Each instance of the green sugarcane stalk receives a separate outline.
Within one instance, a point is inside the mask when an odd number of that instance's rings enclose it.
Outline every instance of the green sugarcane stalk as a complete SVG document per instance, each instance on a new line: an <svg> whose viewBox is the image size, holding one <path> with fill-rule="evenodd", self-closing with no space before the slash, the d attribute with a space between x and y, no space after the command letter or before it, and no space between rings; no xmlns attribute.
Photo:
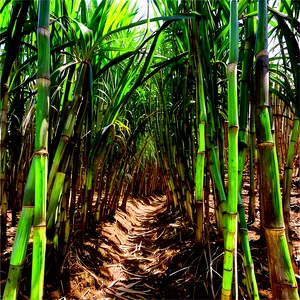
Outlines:
<svg viewBox="0 0 300 300"><path fill-rule="evenodd" d="M87 209L91 212L92 203L96 184L95 180L99 177L94 175L95 165L95 160L97 163L97 168L101 175L101 181L103 174L103 169L105 165L105 161L110 151L112 146L112 142L115 137L115 124L111 124L105 127L98 131L93 140L91 144L91 149L88 155L87 178L86 184L88 199L88 204ZM96 205L96 212L97 218L94 218L94 225L95 227L100 217L99 210L100 212L100 199L98 199ZM101 168L99 171L99 161ZM88 211L84 210L83 213ZM102 182L99 183L102 184Z"/></svg>
<svg viewBox="0 0 300 300"><path fill-rule="evenodd" d="M64 259L68 245L70 229L70 223L68 202L68 197L70 189L70 181L65 173L59 173L57 174L62 174L58 177L62 177L65 179L63 180L60 178L62 187L61 188L62 192L60 197L59 195L59 201L57 205L57 214L55 222L55 230L53 240L53 246L56 251L62 248L62 255L58 252L58 259ZM59 242L63 240L63 245L59 249ZM69 166L69 162L67 162L66 165ZM48 223L47 228L48 230Z"/></svg>
<svg viewBox="0 0 300 300"><path fill-rule="evenodd" d="M244 255L244 265L246 273L247 287L248 292L251 299L259 299L258 287L257 285L254 266L250 248L248 230L246 220L245 208L240 194L239 193L238 205L238 209L240 226L239 231L241 238L241 243Z"/></svg>
<svg viewBox="0 0 300 300"><path fill-rule="evenodd" d="M7 127L7 109L8 95L7 93L8 89L8 85L4 84L1 84L2 93L0 103L0 192L1 200L0 223L0 245L1 249L5 249L7 237L6 234L7 212L7 188L6 184L7 178L7 161L6 163L7 157L6 145Z"/></svg>
<svg viewBox="0 0 300 300"><path fill-rule="evenodd" d="M285 167L284 172L283 197L283 210L286 233L289 249L292 258L293 252L293 245L290 236L291 235L290 228L290 198L292 187L293 164L295 151L298 145L298 137L300 133L299 117L295 115L294 121L294 125L291 133L289 146L288 149ZM296 273L297 271L297 267L293 258L292 260L293 267Z"/></svg>
<svg viewBox="0 0 300 300"><path fill-rule="evenodd" d="M219 149L221 149L219 152L219 160L221 177L224 183L225 175L225 168L224 164L225 160L224 154L225 150L225 144L224 142L225 138L224 125L224 121L223 119L220 123L220 128L218 136L218 139Z"/></svg>
<svg viewBox="0 0 300 300"><path fill-rule="evenodd" d="M21 277L22 271L24 266L24 262L26 257L28 243L30 235L30 231L33 219L34 210L35 176L35 164L36 158L34 157L29 171L25 188L24 192L23 205L22 211L18 225L16 235L14 241L10 262L8 277L6 283L4 292L3 297L4 300L13 300L17 298Z"/></svg>
<svg viewBox="0 0 300 300"><path fill-rule="evenodd" d="M297 284L293 270L286 237L281 198L278 164L275 145L272 137L270 116L269 113L269 71L268 34L268 19L267 0L260 0L258 10L258 23L256 41L256 89L257 93L256 118L256 131L260 162L260 185L262 212L263 215L262 222L266 239L268 254L268 261L273 298L278 299L299 299Z"/></svg>
<svg viewBox="0 0 300 300"><path fill-rule="evenodd" d="M23 27L26 20L28 8L31 1L13 1L12 7L12 11L9 24L7 29L5 41L5 48L6 54L5 59L1 68L2 72L0 82L0 200L1 204L0 217L0 247L4 250L6 243L6 231L8 198L7 191L7 150L6 143L7 139L8 105L8 93L12 66L17 58L22 36Z"/></svg>
<svg viewBox="0 0 300 300"><path fill-rule="evenodd" d="M88 154L86 150L87 146L87 141L85 138L82 143L85 150L82 156L82 165L84 166L85 172L83 178L82 186L82 190L80 194L81 212L81 219L80 223L81 231L81 239L80 250L82 250L83 243L84 241L85 233L87 226L87 217L88 207L87 198L88 194L87 185L88 168L87 164L88 158Z"/></svg>
<svg viewBox="0 0 300 300"><path fill-rule="evenodd" d="M46 218L47 224L47 229L52 229L56 221L55 219L56 217L56 213L58 206L59 200L62 194L64 183L65 178L66 174L61 172L57 172L51 192L49 204L47 210Z"/></svg>
<svg viewBox="0 0 300 300"><path fill-rule="evenodd" d="M254 267L251 255L248 235L248 231L246 222L244 206L241 198L239 194L238 213L239 211L240 226L239 230L241 237L241 242L243 249L245 257L244 259L244 263L246 271L247 279L247 284L249 295L251 295L251 298L256 299L259 297L257 287L255 275L254 271ZM226 207L225 209L226 201L226 196L224 188L222 182L221 175L216 162L217 157L213 145L212 146L213 152L209 147L210 169L218 194L221 201L221 210L220 221L222 225L222 211L224 214Z"/></svg>
<svg viewBox="0 0 300 300"><path fill-rule="evenodd" d="M67 146L74 129L75 124L77 117L78 110L83 99L82 92L86 74L88 66L86 63L82 63L80 71L74 93L72 107L68 116L61 135L58 146L56 150L50 171L48 183L48 190L50 190L54 179L57 172Z"/></svg>
<svg viewBox="0 0 300 300"><path fill-rule="evenodd" d="M248 124L249 98L250 92L249 94L250 84L252 78L254 53L253 48L255 42L254 29L254 23L253 18L247 18L245 26L245 42L244 55L242 65L242 72L240 84L240 103L239 126L239 132L238 136L239 140L239 154L238 152L239 160L239 190L241 190L243 177L243 172L248 144L248 134L247 130ZM251 2L248 12L253 12L253 5Z"/></svg>
<svg viewBox="0 0 300 300"><path fill-rule="evenodd" d="M218 226L219 230L219 234L223 234L223 236L226 231L225 225L225 219L227 199L226 194L223 183L221 173L218 162L217 155L214 144L210 142L208 138L207 137L206 145L207 145L209 164L211 176L213 180L217 193L217 197L216 201L218 205L217 207L218 213L217 217L219 222Z"/></svg>
<svg viewBox="0 0 300 300"><path fill-rule="evenodd" d="M38 94L36 109L36 126L35 149L34 157L36 157L35 168L35 202L33 228L33 250L32 269L31 292L31 299L43 299L46 243L46 214L47 192L48 160L48 127L49 105L50 73L50 31L49 33L50 4L50 0L40 0L38 3L38 23L37 34L38 56L37 88Z"/></svg>
<svg viewBox="0 0 300 300"><path fill-rule="evenodd" d="M70 232L72 232L71 228L70 209L68 205L68 203L66 195L63 195L63 201L67 202L66 203L62 202L62 206L63 204L65 208L65 221L64 232L63 247L62 256L65 257L67 253L69 244ZM65 183L65 187L70 188L70 182L68 181L66 182Z"/></svg>
<svg viewBox="0 0 300 300"><path fill-rule="evenodd" d="M197 244L202 243L203 239L204 211L204 177L205 155L205 130L207 117L206 112L206 108L204 91L203 74L201 59L200 57L201 53L199 41L196 37L195 42L196 50L194 64L195 62L196 92L196 116L198 131L198 138L197 136L198 144L198 148L196 158L195 190L196 212L196 230L195 243ZM193 26L195 38L197 33L199 30L197 20L194 19ZM196 4L194 1L194 6L196 9Z"/></svg>
<svg viewBox="0 0 300 300"><path fill-rule="evenodd" d="M293 79L293 84L295 88L294 105L295 109L294 124L291 134L289 146L287 152L286 164L284 174L283 199L283 210L286 229L286 235L291 256L293 255L293 246L290 237L289 215L290 207L290 197L292 177L293 159L295 142L297 139L297 127L299 127L299 122L300 104L299 100L300 94L300 58L299 53L300 49L296 34L294 34L294 26L289 26L279 13L271 9L278 22L278 25L280 29L280 33L285 39L286 49L283 49L283 44L280 40L280 47L282 52L287 50L289 58L289 63L291 67L290 71L291 71ZM287 4L291 6L289 10L286 2L284 6L282 2L279 9L284 11L289 15L294 17L299 16L299 11L294 9L296 2L292 6L290 2ZM298 269L293 258L292 261L295 272L297 273ZM286 68L287 64L285 54L283 56L284 67ZM296 15L292 14L294 10Z"/></svg>
<svg viewBox="0 0 300 300"><path fill-rule="evenodd" d="M242 74L240 88L240 105L239 128L240 126L238 137L239 142L238 163L239 168L238 185L239 193L238 204L238 208L240 227L239 229L244 256L244 264L246 272L247 288L249 295L252 299L259 299L258 289L255 275L253 262L250 247L244 205L241 196L243 177L243 173L248 145L248 135L247 130L249 103L249 88L252 77L254 52L253 53L254 35L254 22L252 18L248 18L246 21L245 28L246 35L245 42L244 58L242 64ZM253 11L253 4L249 4L250 6L248 12Z"/></svg>
<svg viewBox="0 0 300 300"><path fill-rule="evenodd" d="M293 162L295 151L297 149L299 132L298 132L300 127L299 124L299 117L295 116L294 121L294 125L291 134L290 138L290 142L287 155L286 163L284 173L283 197L283 206L285 225L287 229L289 228L290 214L290 198L292 187Z"/></svg>
<svg viewBox="0 0 300 300"><path fill-rule="evenodd" d="M157 113L156 118L156 128L155 126L156 131L158 150L161 154L161 162L162 168L166 169L165 170L165 174L166 184L168 187L168 193L172 199L173 200L169 202L173 202L176 209L178 206L178 201L177 196L175 190L175 185L173 179L172 172L170 166L171 162L169 163L170 159L169 158L167 147L168 143L168 139L164 139L163 127L164 129L167 125L166 124L162 125L163 121L159 117ZM167 117L168 114L165 100L163 101L164 111L165 109L164 117Z"/></svg>
<svg viewBox="0 0 300 300"><path fill-rule="evenodd" d="M105 163L108 156L112 147L112 144L111 144L107 146L109 147L107 148L101 149L100 153L98 155L97 160L99 161L100 169L99 171L98 169L98 176L100 183L99 181L98 198L95 207L96 207L94 219L94 224L95 226L99 223L101 214L101 205L103 200L101 199L103 186L104 186L103 178L104 172Z"/></svg>
<svg viewBox="0 0 300 300"><path fill-rule="evenodd" d="M231 291L233 275L233 263L235 255L235 244L236 238L237 216L238 194L238 128L238 109L237 86L237 74L238 52L238 43L239 39L238 32L238 2L234 0L230 2L230 23L229 46L228 82L228 162L228 196L226 222L226 233L224 243L225 252L224 257L222 289L221 299L231 299L232 291Z"/></svg>
<svg viewBox="0 0 300 300"><path fill-rule="evenodd" d="M62 248L62 254L58 252L60 259L64 259L68 249L70 232L70 219L69 208L70 186L70 177L65 173L61 173L65 175L65 179L62 184L62 194L60 198L60 201L58 209L60 211L60 215L57 218L55 229L55 232L53 240L53 245L55 250L58 251ZM63 241L61 246L59 249L59 242ZM69 161L67 164L69 168Z"/></svg>
<svg viewBox="0 0 300 300"><path fill-rule="evenodd" d="M255 105L252 100L251 102L250 123L249 139L250 147L249 151L250 169L250 187L249 196L248 217L248 223L250 224L254 223L255 219L255 172L256 154L255 143L256 139L255 134Z"/></svg>

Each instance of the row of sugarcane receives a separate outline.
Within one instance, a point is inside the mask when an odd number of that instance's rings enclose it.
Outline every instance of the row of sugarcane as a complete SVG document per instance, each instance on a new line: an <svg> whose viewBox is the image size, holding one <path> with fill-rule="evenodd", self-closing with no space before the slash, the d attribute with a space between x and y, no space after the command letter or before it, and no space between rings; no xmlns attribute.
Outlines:
<svg viewBox="0 0 300 300"><path fill-rule="evenodd" d="M254 125L260 131L257 137L261 172L267 171L264 165L273 166L269 173L261 175L270 179L259 184L262 191L271 190L263 186L275 182L270 195L261 193L261 203L269 203L270 196L273 201L271 206L262 205L263 226L269 249L269 259L272 290L275 298L298 298L297 290L286 240L280 198L278 170L268 108L267 69L259 70L261 55L266 53L266 2L260 0L258 12L259 24L255 24L254 18L257 14L255 4L246 1L218 2L183 2L153 1L159 16L153 20L157 25L157 30L151 33L150 20L133 22L134 8L130 19L122 16L128 15L129 3L121 2L112 10L113 1L92 2L92 11L84 1L72 2L43 1L46 7L39 10L38 48L30 47L20 60L16 61L20 42L34 45L33 23L26 21L27 11L33 16L37 10L33 1L15 2L12 7L12 17L5 32L7 52L14 46L15 57L8 55L5 63L10 64L1 75L1 132L7 132L8 114L12 133L25 143L23 148L12 139L10 160L15 166L13 178L27 177L21 215L15 240L4 299L16 299L32 223L34 228L32 299L41 299L43 292L43 279L46 230L48 239L52 241L56 251L62 248L62 256L67 253L74 217L80 215L81 243L87 230L95 229L99 222L114 214L118 206L126 212L126 202L130 194L148 196L154 193L166 193L170 204L185 213L195 228L195 242L203 244L207 238L207 224L209 177L213 184L216 216L220 236L224 237L225 258L222 294L223 299L232 298L232 280L237 247L237 213L244 257L248 292L251 298L259 298L247 233L247 227L244 209L240 195L248 146L248 111L251 98L251 119L249 139L250 170L254 179L255 144ZM283 1L278 10L269 9L277 23L278 36L290 37L286 46L281 40L279 44L284 55L288 52L289 62L285 57L285 65L291 64L290 77L294 78L295 86L286 84L282 73L271 73L280 89L270 88L271 92L295 110L294 124L286 163L284 181L284 200L285 224L288 229L289 196L295 147L298 138L299 110L296 100L299 95L297 39L290 26L295 17ZM1 235L5 240L7 198L5 181L7 153L5 149L5 135L1 134ZM224 122L228 118L228 186L224 184L226 180ZM248 74L253 74L254 44L256 44L256 79ZM243 46L241 59L237 58L239 37ZM240 63L242 70L239 93L237 68ZM238 19L243 13L247 15L243 20L244 26L239 30ZM275 223L266 217L273 215L267 209L274 210L277 217ZM251 210L253 222L255 194L253 189ZM16 21L21 31L8 30ZM281 265L285 272L275 272L272 267ZM37 75L31 69L38 57ZM38 92L37 105L33 100L36 94L35 77ZM16 128L22 119L22 135ZM49 10L54 13L49 27ZM18 202L11 202L10 207L18 208ZM75 19L76 11L80 11L80 21ZM267 66L267 58L263 56L263 67ZM283 247L272 247L272 243L280 243ZM31 121L36 110L35 125ZM255 26L259 30L255 41ZM276 264L271 259L277 255ZM47 166L49 148L49 172Z"/></svg>
<svg viewBox="0 0 300 300"><path fill-rule="evenodd" d="M91 228L95 229L98 223L113 215L121 203L121 209L126 210L126 202L130 194L147 196L165 191L159 179L162 175L157 164L151 136L146 128L150 116L144 113L147 107L145 95L141 95L145 81L165 66L177 60L166 61L150 70L154 59L154 54L162 38L163 31L175 21L191 17L179 16L155 19L165 21L161 28L152 34L146 34L149 28L145 28L149 20L132 22L136 14L136 8L124 1L120 3L102 1L99 5L94 1L92 11L88 11L86 1L79 1L77 6L71 1L57 2L42 1L39 5L38 16L37 49L32 48L15 64L17 57L17 50L10 66L11 72L6 79L2 73L1 82L10 83L10 87L3 96L6 106L1 118L9 107L11 119L15 116L23 130L22 135L23 148L17 141L11 141L11 152L20 147L20 159L14 166L17 175L20 170L27 179L23 195L22 210L14 243L7 282L3 299L16 299L26 256L31 227L33 224L33 261L31 299L42 299L45 264L46 238L51 242L57 254L62 253L60 260L66 255L70 239L74 233L73 222L77 212L80 216L81 242L83 242L86 230ZM13 38L17 35L20 43L27 39L26 29L31 23L26 11L33 13L36 9L34 1L28 1L22 6L22 2L14 1L12 5L12 18L7 20L8 27L13 26L16 20L23 22L19 31L6 31L3 35L14 36L6 40L6 51L13 42ZM5 181L3 177L1 193L2 246L5 246L7 195ZM14 102L8 105L8 96L12 97L21 90L23 107L16 116ZM55 13L62 13L51 20L53 26L49 26L49 11L54 7ZM36 55L31 53L32 49L37 50L37 75L29 69L35 69ZM5 138L1 144L4 151L1 156L6 159ZM74 20L79 8L82 22ZM20 6L25 18L17 19ZM7 118L0 130L6 131ZM4 175L6 164L1 161ZM67 11L75 5L74 12ZM11 56L7 54L7 61L11 61ZM33 101L37 92L37 104ZM34 30L31 37L34 44ZM50 38L50 30L55 37ZM24 31L24 37L19 35ZM110 8L115 5L116 10ZM123 18L128 14L130 18ZM94 199L96 193L98 198Z"/></svg>
<svg viewBox="0 0 300 300"><path fill-rule="evenodd" d="M244 11L245 2L232 1L229 9L225 1L214 3L217 13L230 15L230 25L219 29L217 23L221 19L214 15L216 22L211 17L209 4L203 2L179 5L165 1L164 6L155 1L161 13L170 11L174 14L181 10L197 12L193 21L186 21L186 27L174 28L176 36L173 48L186 49L190 54L190 61L179 62L177 69L166 70L164 78L154 84L161 83L158 90L165 115L156 128L159 133L157 143L160 151L161 163L164 167L171 201L188 215L196 230L195 242L204 243L207 239L204 228L205 210L204 190L210 187L204 185L209 169L215 191L215 208L220 231L224 234L225 248L222 299L232 298L233 261L236 256L236 238L237 212L239 216L239 228L245 260L248 292L251 298L259 298L248 241L245 212L240 194L242 189L243 173L248 147L250 159L251 189L249 212L249 222L253 222L255 209L254 177L255 167L255 126L257 133L257 142L260 170L260 195L263 232L267 241L271 283L274 298L291 299L298 298L297 286L291 261L292 247L289 252L287 243L289 223L289 200L293 167L292 163L298 138L299 92L299 53L298 37L293 34L286 21L296 17L288 14L287 4L280 3L280 13L270 7L277 26L272 31L278 30L277 34L282 40L282 35L289 39L285 50L281 39L279 43L283 53L289 54L293 72L290 74L294 87L286 82L288 76L279 71L279 78L272 60L271 79L274 80L270 92L280 98L288 105L293 105L294 114L293 127L284 175L284 189L283 196L285 223L283 219L276 150L273 140L269 102L269 75L267 44L268 36L268 14L266 1L259 1L257 8L255 3L248 3L242 33L244 37L243 44L242 60L238 60L238 51L239 33L238 18ZM224 183L224 144L223 117L228 114L228 198L226 195ZM241 62L239 98L239 111L237 101L237 66ZM230 32L229 45L229 59L220 49L228 47L228 32ZM254 54L256 63L255 68L256 77L252 76L253 70ZM256 25L252 17L258 14L259 21ZM228 58L228 74L225 73L225 64ZM251 98L251 116L247 117ZM228 98L225 94L228 76ZM261 54L265 54L261 68ZM278 272L279 264L284 271ZM278 83L281 89L274 89ZM251 131L248 138L248 127Z"/></svg>

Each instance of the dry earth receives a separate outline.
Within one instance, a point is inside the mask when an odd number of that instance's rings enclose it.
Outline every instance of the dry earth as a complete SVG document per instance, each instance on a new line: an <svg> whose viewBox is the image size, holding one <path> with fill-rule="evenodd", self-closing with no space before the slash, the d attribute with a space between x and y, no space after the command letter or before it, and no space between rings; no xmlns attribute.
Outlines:
<svg viewBox="0 0 300 300"><path fill-rule="evenodd" d="M129 200L126 214L118 209L114 222L103 222L96 232L87 236L84 244L80 245L80 232L75 233L75 237L71 243L70 250L59 270L54 251L50 249L47 259L45 285L45 299L206 299L219 298L222 269L222 242L212 242L201 247L195 247L193 240L193 229L181 215L173 213L167 206L165 197L149 197ZM260 240L259 213L257 213L256 222L249 227L249 237L261 299L272 299L269 280L266 247ZM300 214L300 177L294 179L291 202L291 227L293 231L293 241L296 260L300 262L300 244L299 240ZM10 228L9 248L1 254L1 294L5 285L12 243L16 228ZM29 299L31 255L26 257L26 265L21 282L19 299ZM239 299L247 299L246 287L243 282L244 271L242 267L242 256L238 255L239 271ZM213 240L215 233L213 212L211 212L210 219L211 224L209 233ZM247 209L249 187L246 182L243 192L243 198ZM209 274L213 276L213 280L209 281Z"/></svg>

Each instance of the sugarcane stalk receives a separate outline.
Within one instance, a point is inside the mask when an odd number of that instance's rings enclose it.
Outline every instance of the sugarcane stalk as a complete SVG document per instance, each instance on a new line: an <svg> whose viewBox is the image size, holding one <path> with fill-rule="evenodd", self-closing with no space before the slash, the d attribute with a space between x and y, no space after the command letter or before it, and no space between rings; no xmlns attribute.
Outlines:
<svg viewBox="0 0 300 300"><path fill-rule="evenodd" d="M198 135L196 140L198 141L198 146L196 158L195 190L196 214L196 232L195 241L197 245L203 242L204 224L204 176L205 154L205 147L206 149L205 140L205 130L207 117L206 112L205 96L204 92L203 73L201 59L201 54L199 41L196 37L199 30L198 20L194 19L192 24L193 26L195 39L194 41L196 50L194 62L195 66L196 88L196 116L198 131L196 132ZM196 8L196 4L194 1L194 8Z"/></svg>
<svg viewBox="0 0 300 300"><path fill-rule="evenodd" d="M257 283L255 273L254 265L252 257L251 252L249 241L248 229L247 225L246 220L245 208L240 193L239 195L238 204L239 222L240 224L239 231L241 238L241 243L244 255L244 265L246 273L247 287L248 292L251 299L259 299L259 296Z"/></svg>
<svg viewBox="0 0 300 300"><path fill-rule="evenodd" d="M33 226L33 241L31 295L31 299L43 299L46 243L46 214L47 192L48 162L48 128L49 106L50 71L50 31L49 33L50 4L50 0L42 0L38 2L38 23L37 34L38 56L37 88L38 92L38 96L36 108L36 126L35 149L34 157L36 157L35 168L35 202Z"/></svg>
<svg viewBox="0 0 300 300"><path fill-rule="evenodd" d="M225 233L226 231L225 217L227 200L225 189L223 184L221 172L218 164L217 155L215 148L213 143L210 142L208 138L207 137L206 145L207 145L209 164L211 176L213 180L217 194L217 198L216 200L217 204L216 208L218 211L218 223L219 221L218 227L220 232L218 233L221 235Z"/></svg>
<svg viewBox="0 0 300 300"><path fill-rule="evenodd" d="M263 218L262 218L268 253L268 260L272 292L274 299L299 299L297 285L288 248L283 217L278 165L276 150L271 131L271 124L269 112L269 64L268 41L268 19L267 0L260 0L258 8L258 21L256 41L256 89L257 93L256 102L256 131L260 162L260 189Z"/></svg>
<svg viewBox="0 0 300 300"><path fill-rule="evenodd" d="M148 144L151 137L150 135L145 142L138 155L130 170L129 174L135 174L140 163L141 163L142 157L146 148L147 144ZM128 198L129 194L132 190L134 181L133 183L133 180L132 182L128 184L125 194L122 200L122 203L120 207L125 213L126 211L127 200Z"/></svg>
<svg viewBox="0 0 300 300"><path fill-rule="evenodd" d="M75 124L77 117L78 110L83 99L82 92L83 94L83 86L88 66L86 63L82 63L80 71L75 89L74 94L72 105L61 135L54 157L51 167L49 176L48 185L48 191L51 187L60 164L63 157L64 153L74 129Z"/></svg>
<svg viewBox="0 0 300 300"><path fill-rule="evenodd" d="M1 68L0 91L0 200L1 204L0 217L0 248L4 249L6 245L6 241L7 237L6 234L8 198L7 180L8 176L7 171L7 149L6 145L7 141L8 103L8 93L10 81L10 75L12 67L17 57L21 41L23 28L25 22L30 1L13 1L13 5L9 23L6 34L5 45L6 56Z"/></svg>
<svg viewBox="0 0 300 300"><path fill-rule="evenodd" d="M248 121L249 102L250 94L250 84L252 80L253 64L254 52L253 50L255 41L254 32L254 22L252 18L248 18L245 22L245 40L244 55L242 65L242 72L240 84L240 103L239 126L239 131L238 135L239 145L239 151L238 155L239 159L239 190L241 190L243 177L243 171L245 163L246 154L248 146L248 131L247 133ZM248 12L253 11L253 5L251 2Z"/></svg>
<svg viewBox="0 0 300 300"><path fill-rule="evenodd" d="M228 82L228 162L228 193L226 217L226 233L224 241L224 254L223 275L221 299L231 299L232 295L233 263L236 254L235 243L236 239L237 219L238 191L238 131L239 127L238 122L238 110L237 87L237 75L238 53L238 2L234 0L230 2L230 23L229 46Z"/></svg>
<svg viewBox="0 0 300 300"><path fill-rule="evenodd" d="M53 227L55 223L56 213L58 206L59 200L62 194L63 190L64 182L66 174L61 172L57 172L51 192L50 199L48 207L46 216L47 224L47 229L53 229Z"/></svg>
<svg viewBox="0 0 300 300"><path fill-rule="evenodd" d="M243 174L248 144L248 139L247 126L249 105L250 85L252 79L254 51L253 53L254 35L254 23L252 18L246 20L245 31L246 31L244 57L242 65L242 75L240 87L241 87L240 98L240 103L239 130L238 139L239 143L238 162L239 171L238 172L238 188L239 190L238 207L239 220L240 224L239 231L241 238L241 242L244 255L244 264L246 272L247 288L249 295L252 299L259 299L258 289L255 275L253 262L250 247L244 205L241 196L243 181ZM249 4L249 12L253 11L253 4Z"/></svg>
<svg viewBox="0 0 300 300"><path fill-rule="evenodd" d="M255 175L256 155L256 151L255 146L256 142L255 131L255 105L252 100L251 103L250 122L249 143L250 144L249 149L250 172L249 177L250 175L250 188L249 195L248 216L248 223L250 224L254 223L255 219Z"/></svg>
<svg viewBox="0 0 300 300"><path fill-rule="evenodd" d="M293 165L294 157L298 144L298 139L300 131L299 121L299 117L295 115L294 121L294 125L291 133L289 146L288 149L285 167L284 172L283 197L283 210L286 233L290 254L292 258L292 262L295 272L297 272L298 268L296 265L292 255L293 255L293 246L290 235L291 235L290 228L290 198L292 187Z"/></svg>
<svg viewBox="0 0 300 300"><path fill-rule="evenodd" d="M7 198L7 184L6 186L7 180L7 161L6 163L7 157L6 145L7 127L7 105L8 97L7 93L8 87L5 83L1 86L3 95L1 95L2 98L0 102L0 192L1 200L0 223L0 249L4 249L6 245L7 235L6 237L7 215L7 205L8 207Z"/></svg>
<svg viewBox="0 0 300 300"><path fill-rule="evenodd" d="M36 158L33 158L30 169L28 175L26 184L24 192L23 205L22 212L19 221L14 241L10 262L8 277L6 283L4 292L3 297L4 300L13 300L17 298L23 268L26 256L28 243L30 235L30 231L33 219L34 209L35 177L35 164Z"/></svg>

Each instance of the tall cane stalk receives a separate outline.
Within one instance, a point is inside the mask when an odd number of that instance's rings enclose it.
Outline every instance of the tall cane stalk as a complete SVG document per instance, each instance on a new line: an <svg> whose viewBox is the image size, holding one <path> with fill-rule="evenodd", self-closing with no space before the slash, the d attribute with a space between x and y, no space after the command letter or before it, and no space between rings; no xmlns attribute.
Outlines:
<svg viewBox="0 0 300 300"><path fill-rule="evenodd" d="M40 0L38 4L38 23L37 34L38 56L37 88L38 92L38 96L36 108L36 126L35 149L34 157L36 157L35 172L35 202L33 228L33 251L32 270L31 293L31 299L43 299L45 259L46 243L46 213L47 191L48 161L48 128L49 106L50 71L50 43L49 18L50 0Z"/></svg>
<svg viewBox="0 0 300 300"><path fill-rule="evenodd" d="M203 239L204 203L204 177L205 155L205 129L207 120L205 98L203 76L203 69L201 59L201 48L197 36L197 32L199 32L199 22L196 17L193 21L193 27L195 39L194 41L196 50L194 62L195 66L196 88L196 123L198 131L197 130L198 137L197 135L198 146L196 158L195 190L196 212L196 232L195 243L202 243ZM194 3L194 7L196 8L196 3Z"/></svg>
<svg viewBox="0 0 300 300"><path fill-rule="evenodd" d="M286 237L281 198L278 164L275 145L273 139L271 129L271 124L269 112L269 64L268 41L268 19L267 0L260 0L258 10L258 21L256 41L256 89L257 93L256 102L256 126L257 142L260 160L260 174L262 217L262 225L264 229L268 252L268 260L273 299L299 299L296 280L293 270Z"/></svg>
<svg viewBox="0 0 300 300"><path fill-rule="evenodd" d="M228 192L227 213L225 221L226 223L226 232L224 242L225 249L223 270L222 293L222 299L231 299L232 294L231 290L233 275L233 263L236 254L235 251L236 238L237 218L238 192L238 131L239 127L238 122L238 108L237 85L238 44L238 4L237 0L232 0L230 3L230 23L229 46L228 82L228 162Z"/></svg>

